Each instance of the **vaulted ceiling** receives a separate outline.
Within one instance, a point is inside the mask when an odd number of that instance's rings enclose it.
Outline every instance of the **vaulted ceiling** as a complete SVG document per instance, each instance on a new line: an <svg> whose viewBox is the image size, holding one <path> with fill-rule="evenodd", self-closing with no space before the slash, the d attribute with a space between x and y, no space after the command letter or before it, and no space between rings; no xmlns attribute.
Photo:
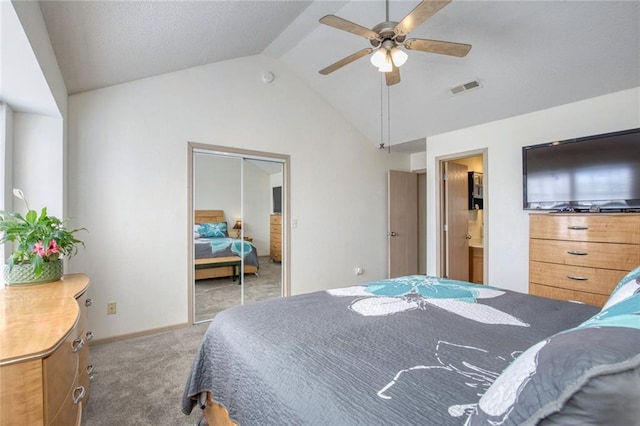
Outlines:
<svg viewBox="0 0 640 426"><path fill-rule="evenodd" d="M378 72L364 57L326 76L319 75L318 70L369 45L367 39L320 24L317 20L327 14L334 14L369 28L385 20L385 4L383 0L315 1L67 1L46 0L40 5L60 68L69 92L75 93L232 58L263 53L280 59L374 143L380 139L380 115L389 95L391 138L395 144L422 139L431 135L530 112L629 88L640 86L640 1L487 1L455 0L410 33L411 37L447 40L470 44L474 47L465 59L408 50L409 60L401 69L401 83L386 89ZM418 1L390 0L390 20L399 21L417 5ZM481 88L453 96L449 88L476 79L481 83Z"/></svg>

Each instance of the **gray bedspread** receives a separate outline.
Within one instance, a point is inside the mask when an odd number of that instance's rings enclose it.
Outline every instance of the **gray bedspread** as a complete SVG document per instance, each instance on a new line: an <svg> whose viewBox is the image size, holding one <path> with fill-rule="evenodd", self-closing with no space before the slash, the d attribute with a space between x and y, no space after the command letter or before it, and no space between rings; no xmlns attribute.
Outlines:
<svg viewBox="0 0 640 426"><path fill-rule="evenodd" d="M201 392L210 391L214 400L227 408L231 417L242 425L461 425L487 388L515 357L539 340L586 320L598 311L596 307L535 297L492 287L422 276L412 276L273 300L229 309L218 314L211 323L195 358L184 392L182 410L187 414L192 411Z"/></svg>

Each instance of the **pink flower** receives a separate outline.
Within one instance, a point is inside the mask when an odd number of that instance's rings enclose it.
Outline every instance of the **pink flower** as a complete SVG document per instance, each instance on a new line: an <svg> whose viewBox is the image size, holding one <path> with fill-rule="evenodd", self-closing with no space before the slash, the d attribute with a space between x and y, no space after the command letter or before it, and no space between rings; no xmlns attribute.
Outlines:
<svg viewBox="0 0 640 426"><path fill-rule="evenodd" d="M60 252L60 248L55 240L51 240L47 249L45 251L43 244L42 239L34 244L33 251L35 253L42 258L44 258L50 255L55 254Z"/></svg>
<svg viewBox="0 0 640 426"><path fill-rule="evenodd" d="M35 243L33 250L34 253L37 253L42 259L46 254L46 253L44 249L42 241L39 241Z"/></svg>
<svg viewBox="0 0 640 426"><path fill-rule="evenodd" d="M58 245L57 244L56 240L51 240L49 244L49 249L48 247L47 255L49 254L53 254L61 252L60 251L60 249Z"/></svg>

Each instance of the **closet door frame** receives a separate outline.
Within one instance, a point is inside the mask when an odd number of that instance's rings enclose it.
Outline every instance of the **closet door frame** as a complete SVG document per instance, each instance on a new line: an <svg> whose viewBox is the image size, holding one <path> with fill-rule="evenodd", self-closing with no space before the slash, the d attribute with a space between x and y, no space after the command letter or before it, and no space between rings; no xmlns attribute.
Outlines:
<svg viewBox="0 0 640 426"><path fill-rule="evenodd" d="M194 287L194 276L193 263L194 249L193 245L194 205L193 193L194 185L194 153L202 152L234 158L273 161L282 163L283 182L282 203L282 297L290 296L290 183L290 155L242 149L230 147L192 142L187 142L187 157L188 161L187 174L188 187L187 192L187 225L185 234L187 238L187 260L188 310L188 323L195 324Z"/></svg>

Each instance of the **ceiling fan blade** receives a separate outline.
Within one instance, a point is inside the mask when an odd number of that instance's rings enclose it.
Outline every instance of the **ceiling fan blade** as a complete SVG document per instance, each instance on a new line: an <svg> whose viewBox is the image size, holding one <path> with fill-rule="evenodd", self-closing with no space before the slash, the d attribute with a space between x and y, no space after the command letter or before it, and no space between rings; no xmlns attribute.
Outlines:
<svg viewBox="0 0 640 426"><path fill-rule="evenodd" d="M405 35L407 34L452 1L452 0L424 0L419 4L406 16L398 23L394 29L394 32L398 35Z"/></svg>
<svg viewBox="0 0 640 426"><path fill-rule="evenodd" d="M371 53L375 49L371 48L365 48L336 62L333 64L319 71L319 73L323 75L327 75L352 62L358 59Z"/></svg>
<svg viewBox="0 0 640 426"><path fill-rule="evenodd" d="M400 77L399 68L394 65L392 65L392 71L390 72L386 72L385 75L386 84L387 86L391 86L399 83L400 81Z"/></svg>
<svg viewBox="0 0 640 426"><path fill-rule="evenodd" d="M370 40L379 38L378 33L360 25L344 19L334 15L327 15L319 19L320 23L366 38Z"/></svg>
<svg viewBox="0 0 640 426"><path fill-rule="evenodd" d="M467 44L425 39L409 39L404 42L404 47L409 50L415 50L459 57L463 57L468 54L472 47L471 45Z"/></svg>

